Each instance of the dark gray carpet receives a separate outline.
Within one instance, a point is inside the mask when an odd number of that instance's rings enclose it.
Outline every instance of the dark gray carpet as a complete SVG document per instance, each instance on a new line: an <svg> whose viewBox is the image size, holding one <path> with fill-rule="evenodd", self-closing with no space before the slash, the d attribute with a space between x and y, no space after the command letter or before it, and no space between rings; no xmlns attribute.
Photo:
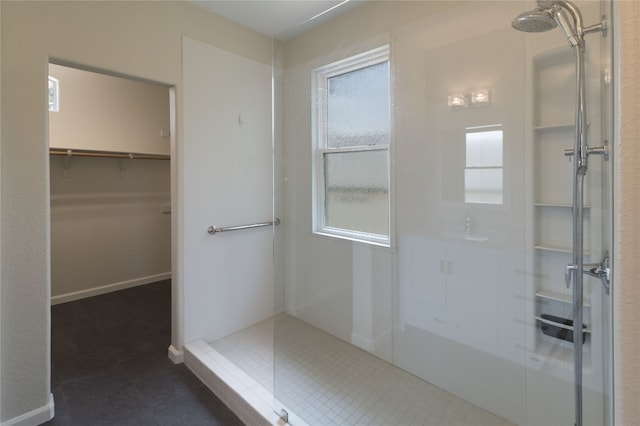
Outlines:
<svg viewBox="0 0 640 426"><path fill-rule="evenodd" d="M183 365L174 365L167 357L171 331L171 281L164 281L76 301L52 306L52 391L55 399L56 417L45 425L84 426L104 425L111 426L243 425L239 419Z"/></svg>

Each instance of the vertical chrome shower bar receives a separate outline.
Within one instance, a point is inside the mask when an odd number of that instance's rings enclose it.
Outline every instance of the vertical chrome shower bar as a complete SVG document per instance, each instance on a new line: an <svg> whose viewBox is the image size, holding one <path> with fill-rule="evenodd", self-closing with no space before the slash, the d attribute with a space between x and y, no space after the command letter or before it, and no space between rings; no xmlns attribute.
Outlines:
<svg viewBox="0 0 640 426"><path fill-rule="evenodd" d="M573 341L574 363L574 396L575 426L583 426L583 394L582 390L583 372L583 288L584 250L583 246L584 216L584 180L588 167L588 152L586 119L587 115L585 97L586 93L585 82L585 46L581 12L571 3L558 0L557 4L569 11L574 20L578 44L573 45L576 59L576 100L574 150L573 175L573 254L572 262L573 282Z"/></svg>
<svg viewBox="0 0 640 426"><path fill-rule="evenodd" d="M575 38L568 37L570 44L574 49L576 57L576 99L574 152L573 216L573 255L572 264L568 266L573 276L573 291L572 295L573 309L574 392L575 426L583 426L583 310L584 276L585 272L598 277L605 283L604 274L609 274L606 270L606 258L598 268L605 272L593 274L591 270L585 270L584 257L584 190L585 178L588 168L588 157L590 152L587 141L587 119L585 69L585 43L584 34L591 32L606 32L604 20L600 23L584 29L581 12L575 5L568 1L556 0L552 2L570 12L574 20L576 33ZM593 149L593 153L607 155L607 147ZM608 280L604 291L608 291ZM595 265L589 265L589 269Z"/></svg>
<svg viewBox="0 0 640 426"><path fill-rule="evenodd" d="M574 334L573 338L574 356L575 417L576 426L582 426L582 399L583 343L583 287L584 251L583 247L584 207L584 179L588 168L587 159L586 118L584 72L585 72L584 55L584 41L581 36L579 44L575 47L576 59L577 89L576 134L574 163L573 214L573 264L575 265L574 274L573 299Z"/></svg>

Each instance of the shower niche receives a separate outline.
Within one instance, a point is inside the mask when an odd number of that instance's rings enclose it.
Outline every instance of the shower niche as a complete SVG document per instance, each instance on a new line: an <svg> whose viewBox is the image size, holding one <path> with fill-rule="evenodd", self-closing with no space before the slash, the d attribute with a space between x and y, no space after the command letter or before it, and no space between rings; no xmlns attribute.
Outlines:
<svg viewBox="0 0 640 426"><path fill-rule="evenodd" d="M592 306L592 283L585 277L583 314L584 326L581 334L572 328L572 287L567 288L564 278L564 270L572 260L572 201L573 159L566 152L572 149L574 140L575 82L575 58L572 50L564 46L540 52L534 56L532 73L533 103L532 119L533 123L533 205L534 285L533 312L535 328L533 343L535 356L531 357L534 363L560 369L562 376L572 369L573 357L573 338L583 338L583 352L585 372L592 368L592 336L594 332L594 310ZM599 255L598 247L593 247L594 242L600 240L596 225L598 214L592 206L598 203L596 192L589 183L601 176L599 161L592 161L585 183L584 228L584 262L592 262L592 253ZM591 117L597 117L599 87L594 88L588 79L588 103L595 106L589 113ZM594 141L599 133L599 126L595 120L589 120L588 127L589 140Z"/></svg>

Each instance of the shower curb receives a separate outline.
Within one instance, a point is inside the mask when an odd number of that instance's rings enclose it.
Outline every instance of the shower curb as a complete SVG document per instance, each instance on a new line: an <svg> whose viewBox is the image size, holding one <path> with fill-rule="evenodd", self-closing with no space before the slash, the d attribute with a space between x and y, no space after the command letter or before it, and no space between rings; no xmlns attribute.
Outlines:
<svg viewBox="0 0 640 426"><path fill-rule="evenodd" d="M245 373L212 348L205 342L200 339L184 345L184 363L213 393L239 417L242 422L248 425L263 425L282 426L287 425L274 411L272 407L273 401L273 395Z"/></svg>

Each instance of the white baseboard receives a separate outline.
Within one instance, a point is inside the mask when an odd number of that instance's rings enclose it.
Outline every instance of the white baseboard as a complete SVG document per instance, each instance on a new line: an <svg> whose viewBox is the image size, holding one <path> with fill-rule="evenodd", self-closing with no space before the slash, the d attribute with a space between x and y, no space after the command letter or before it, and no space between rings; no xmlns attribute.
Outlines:
<svg viewBox="0 0 640 426"><path fill-rule="evenodd" d="M46 405L14 418L2 422L0 426L36 426L49 421L54 417L55 410L53 394L49 393L49 401Z"/></svg>
<svg viewBox="0 0 640 426"><path fill-rule="evenodd" d="M392 355L391 327L373 338L352 332L351 339L351 343L354 345L386 360L391 360Z"/></svg>
<svg viewBox="0 0 640 426"><path fill-rule="evenodd" d="M375 351L375 340L365 336L355 333L351 333L351 343L356 346L366 351L371 352Z"/></svg>
<svg viewBox="0 0 640 426"><path fill-rule="evenodd" d="M171 272L164 272L166 273L157 274L120 282L68 293L54 296L51 297L51 305L59 304L82 299L112 292L164 280L171 278Z"/></svg>
<svg viewBox="0 0 640 426"><path fill-rule="evenodd" d="M184 352L185 351L176 349L173 345L170 345L168 349L168 358L175 364L179 364L184 363Z"/></svg>

